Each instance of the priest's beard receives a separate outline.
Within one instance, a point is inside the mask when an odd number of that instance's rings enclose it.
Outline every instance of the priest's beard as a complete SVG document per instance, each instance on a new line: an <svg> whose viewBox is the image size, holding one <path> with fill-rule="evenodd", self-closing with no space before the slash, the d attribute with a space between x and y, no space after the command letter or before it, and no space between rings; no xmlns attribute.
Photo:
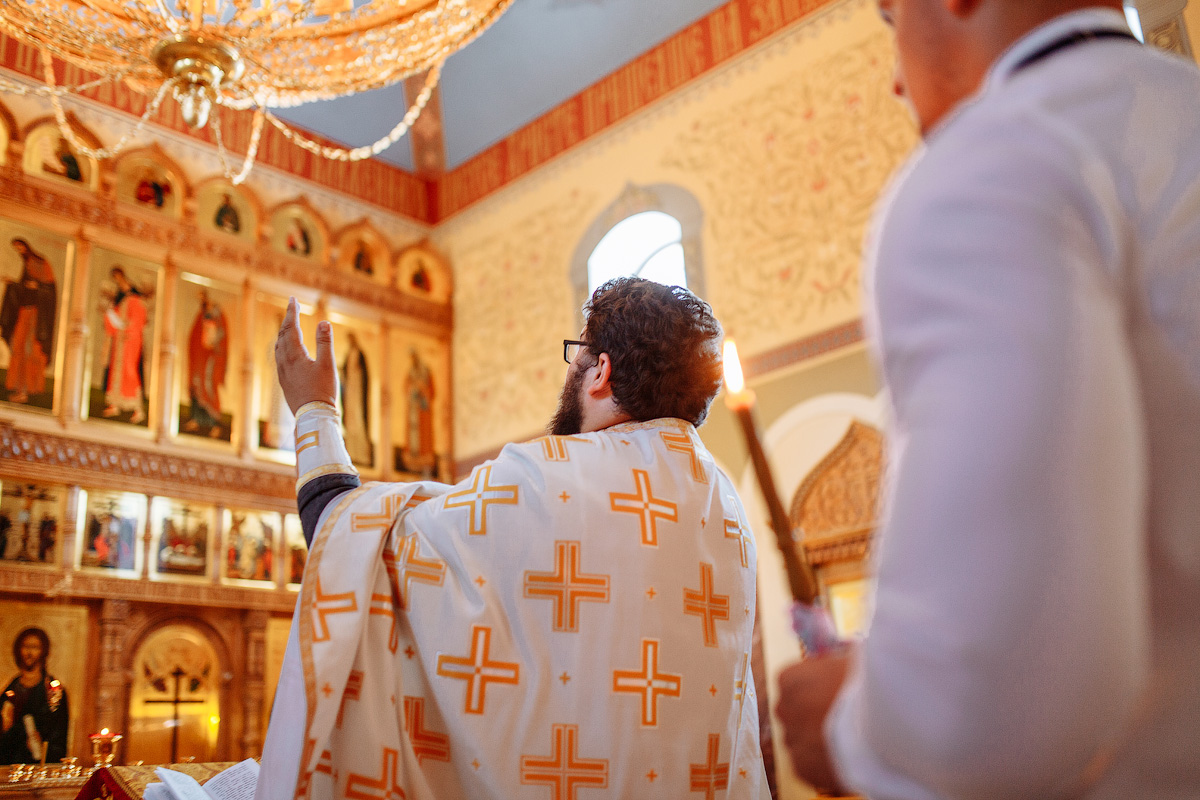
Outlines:
<svg viewBox="0 0 1200 800"><path fill-rule="evenodd" d="M585 371L572 367L569 371L560 396L557 409L551 420L549 428L551 434L565 436L576 435L582 432L582 394Z"/></svg>

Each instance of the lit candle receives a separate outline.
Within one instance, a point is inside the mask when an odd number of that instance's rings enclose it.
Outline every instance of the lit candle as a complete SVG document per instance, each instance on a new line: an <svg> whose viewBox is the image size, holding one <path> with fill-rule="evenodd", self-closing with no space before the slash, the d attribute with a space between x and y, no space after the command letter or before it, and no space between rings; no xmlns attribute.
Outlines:
<svg viewBox="0 0 1200 800"><path fill-rule="evenodd" d="M762 446L757 422L753 412L755 400L754 393L745 387L744 377L734 340L726 338L724 345L724 366L726 389L726 404L736 415L741 425L758 482L769 513L778 546L783 558L792 596L797 602L809 605L817 598L817 585L811 569L797 549L790 520L778 495L769 464Z"/></svg>
<svg viewBox="0 0 1200 800"><path fill-rule="evenodd" d="M793 629L802 643L805 656L812 657L839 651L843 644L838 638L831 617L819 601L817 583L811 568L797 546L790 520L779 497L762 445L754 410L755 394L745 387L744 377L734 341L726 339L724 346L724 364L726 388L726 404L736 415L742 427L761 491L766 502L794 601L791 611Z"/></svg>

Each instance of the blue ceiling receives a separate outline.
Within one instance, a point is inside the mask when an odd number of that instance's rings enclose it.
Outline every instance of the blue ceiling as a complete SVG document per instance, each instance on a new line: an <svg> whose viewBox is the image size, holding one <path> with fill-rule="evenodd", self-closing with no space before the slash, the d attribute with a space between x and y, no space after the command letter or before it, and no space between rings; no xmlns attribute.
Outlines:
<svg viewBox="0 0 1200 800"><path fill-rule="evenodd" d="M517 0L483 36L447 60L441 83L443 126L448 168L454 168L721 5L728 0ZM402 116L406 108L402 88L393 87L282 111L280 116L331 139L350 145L366 144L386 134ZM412 150L405 138L379 157L403 169L413 170Z"/></svg>

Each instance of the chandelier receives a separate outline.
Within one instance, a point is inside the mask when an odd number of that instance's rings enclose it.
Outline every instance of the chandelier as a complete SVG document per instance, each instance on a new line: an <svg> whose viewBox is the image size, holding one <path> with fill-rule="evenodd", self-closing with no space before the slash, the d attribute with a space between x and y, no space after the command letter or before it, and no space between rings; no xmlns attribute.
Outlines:
<svg viewBox="0 0 1200 800"><path fill-rule="evenodd" d="M195 129L210 123L227 177L240 184L252 166L265 122L273 125L297 145L326 158L355 162L378 154L401 138L418 118L437 85L445 59L481 34L513 0L52 0L3 0L0 4L0 32L39 49L45 84L31 86L0 78L0 90L49 97L62 135L79 151L94 158L108 158L122 150L170 95L179 103L184 120ZM271 110L381 88L424 72L424 87L393 129L374 143L349 149L328 146L310 139L280 119ZM90 148L71 128L61 102L63 96L86 91L108 81L121 82L151 98L138 123L110 148ZM231 169L214 106L254 112L248 151L239 171ZM57 85L53 63L56 57L98 77L78 85Z"/></svg>

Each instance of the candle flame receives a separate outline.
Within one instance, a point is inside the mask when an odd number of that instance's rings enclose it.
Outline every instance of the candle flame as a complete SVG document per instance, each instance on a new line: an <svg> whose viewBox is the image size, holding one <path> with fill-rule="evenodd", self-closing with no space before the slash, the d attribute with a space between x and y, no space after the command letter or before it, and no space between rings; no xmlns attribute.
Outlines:
<svg viewBox="0 0 1200 800"><path fill-rule="evenodd" d="M105 736L109 734L109 729L107 728L102 728L101 732L99 733L103 736Z"/></svg>
<svg viewBox="0 0 1200 800"><path fill-rule="evenodd" d="M745 387L744 377L737 350L736 345L733 339L725 338L723 353L725 385L728 391L735 394L741 392Z"/></svg>

